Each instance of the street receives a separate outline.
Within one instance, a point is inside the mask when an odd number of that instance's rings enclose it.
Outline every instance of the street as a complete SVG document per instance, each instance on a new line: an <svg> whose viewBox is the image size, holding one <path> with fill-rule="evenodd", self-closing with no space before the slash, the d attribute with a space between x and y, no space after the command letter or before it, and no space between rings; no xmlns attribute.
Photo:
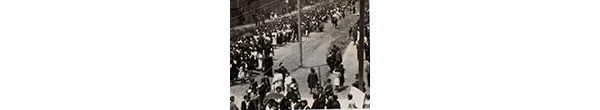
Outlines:
<svg viewBox="0 0 600 110"><path fill-rule="evenodd" d="M302 67L300 67L300 58L299 43L295 42L279 47L275 48L274 64L276 65L272 68L279 68L278 63L283 62L285 67L290 71L292 77L297 80L300 94L302 100L307 100L310 107L313 102L312 96L309 91L308 85L306 81L311 67L318 71L322 84L324 83L328 75L329 68L326 65L326 58L332 44L332 43L337 40L342 42L336 46L341 47L346 47L343 54L343 63L346 70L345 75L345 81L344 86L350 86L355 80L354 75L358 73L358 65L356 45L352 44L348 32L352 24L356 22L359 18L358 13L349 15L339 21L337 29L332 26L334 25L330 22L324 24L325 26L324 32L313 32L307 37L302 37ZM248 89L249 83L239 84L230 86L230 94L235 96L235 103L239 105L243 100L243 96L246 95L246 90ZM334 93L339 97L338 100L341 105L342 109L346 109L348 105L347 95L349 91L347 87L344 91ZM370 93L370 89L367 85L367 93ZM255 78L260 78L264 76L260 75ZM366 84L366 73L364 77Z"/></svg>

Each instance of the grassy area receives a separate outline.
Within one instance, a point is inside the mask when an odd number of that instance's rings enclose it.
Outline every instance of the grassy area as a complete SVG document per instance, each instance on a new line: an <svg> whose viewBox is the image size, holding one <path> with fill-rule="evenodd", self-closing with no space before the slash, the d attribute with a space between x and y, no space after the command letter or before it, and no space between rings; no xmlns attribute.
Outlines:
<svg viewBox="0 0 600 110"><path fill-rule="evenodd" d="M336 38L333 42L332 42L330 47L328 48L331 49L332 49L334 44L336 46L339 47L341 52L344 53L345 49L346 50L348 43L351 43L352 41L353 40L349 37L344 36Z"/></svg>

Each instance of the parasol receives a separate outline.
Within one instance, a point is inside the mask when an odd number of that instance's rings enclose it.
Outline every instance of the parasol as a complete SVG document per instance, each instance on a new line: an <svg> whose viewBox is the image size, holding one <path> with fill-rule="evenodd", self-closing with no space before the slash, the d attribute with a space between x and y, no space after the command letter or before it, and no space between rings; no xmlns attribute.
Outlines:
<svg viewBox="0 0 600 110"><path fill-rule="evenodd" d="M243 42L243 43L238 44L239 47L244 48L249 48L251 45L248 43Z"/></svg>
<svg viewBox="0 0 600 110"><path fill-rule="evenodd" d="M362 109L364 102L365 97L365 93L360 90L357 88L353 86L350 86L350 93L348 93L353 95L353 99L352 99L355 103L356 107L359 107L357 108Z"/></svg>
<svg viewBox="0 0 600 110"><path fill-rule="evenodd" d="M255 34L250 33L247 33L243 34L243 36L253 36Z"/></svg>
<svg viewBox="0 0 600 110"><path fill-rule="evenodd" d="M267 94L264 98L264 101L267 101L271 99L281 99L285 97L283 94L277 93L271 93Z"/></svg>

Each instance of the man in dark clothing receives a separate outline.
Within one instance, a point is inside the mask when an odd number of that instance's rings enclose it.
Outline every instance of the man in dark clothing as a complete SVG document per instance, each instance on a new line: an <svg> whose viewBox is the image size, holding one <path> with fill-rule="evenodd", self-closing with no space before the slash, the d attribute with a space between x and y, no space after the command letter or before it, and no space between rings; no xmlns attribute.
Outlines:
<svg viewBox="0 0 600 110"><path fill-rule="evenodd" d="M262 108L264 107L260 105L265 105L262 103L266 94L267 93L271 90L268 80L268 78L265 80L266 77L262 79L261 82L261 83L258 88L259 88L259 98L258 96L259 103L258 103L261 109Z"/></svg>
<svg viewBox="0 0 600 110"><path fill-rule="evenodd" d="M318 76L315 72L315 69L313 68L311 68L311 72L308 76L307 78L308 86L310 89L310 93L312 94L314 92L313 89L314 88L318 86L319 84Z"/></svg>
<svg viewBox="0 0 600 110"><path fill-rule="evenodd" d="M342 86L344 86L345 79L344 75L345 77L344 72L345 74L345 70L342 63L341 65L340 63L340 65L337 70L340 72L340 86L344 87Z"/></svg>
<svg viewBox="0 0 600 110"><path fill-rule="evenodd" d="M336 62L335 61L335 66L340 65L342 62L342 55L339 48L337 46L336 48L336 52L334 57Z"/></svg>
<svg viewBox="0 0 600 110"><path fill-rule="evenodd" d="M265 75L271 77L273 76L272 67L274 65L273 62L273 57L269 54L268 53L264 60L264 66L265 64L264 68L265 68L263 72L265 72Z"/></svg>
<svg viewBox="0 0 600 110"><path fill-rule="evenodd" d="M334 26L334 28L337 28L337 19L338 18L334 17L332 18L332 22Z"/></svg>
<svg viewBox="0 0 600 110"><path fill-rule="evenodd" d="M335 60L334 62L334 52L332 51L328 56L326 60L326 62L330 70L329 71L329 72L333 72L334 68L333 70Z"/></svg>
<svg viewBox="0 0 600 110"><path fill-rule="evenodd" d="M291 109L291 101L289 99L285 98L283 98L279 104L279 108L282 109Z"/></svg>
<svg viewBox="0 0 600 110"><path fill-rule="evenodd" d="M242 102L241 106L241 110L256 110L256 108L254 102L250 100L250 96L246 96L248 95L244 96L245 101Z"/></svg>
<svg viewBox="0 0 600 110"><path fill-rule="evenodd" d="M314 94L313 97L314 101L311 107L311 109L324 109L325 107L325 100L322 100L321 97L320 99L318 94Z"/></svg>
<svg viewBox="0 0 600 110"><path fill-rule="evenodd" d="M365 86L365 83L364 82L360 82L360 84L358 80L359 76L358 74L355 74L355 77L356 81L351 85L359 89L363 92L366 92L366 90L364 86Z"/></svg>
<svg viewBox="0 0 600 110"><path fill-rule="evenodd" d="M340 105L339 101L337 99L337 95L332 95L334 96L330 96L328 100L329 100L327 103L326 107L328 108L326 109L339 109L341 108Z"/></svg>
<svg viewBox="0 0 600 110"><path fill-rule="evenodd" d="M288 92L287 91L286 98L292 100L296 100L300 99L300 94L297 90L293 90Z"/></svg>
<svg viewBox="0 0 600 110"><path fill-rule="evenodd" d="M281 63L279 64L280 68L274 71L276 72L284 74L288 73L288 70L284 67L283 63Z"/></svg>
<svg viewBox="0 0 600 110"><path fill-rule="evenodd" d="M238 74L239 72L237 68L237 65L236 64L232 64L232 67L230 67L230 84L231 86L234 82L234 80L237 76L237 72Z"/></svg>

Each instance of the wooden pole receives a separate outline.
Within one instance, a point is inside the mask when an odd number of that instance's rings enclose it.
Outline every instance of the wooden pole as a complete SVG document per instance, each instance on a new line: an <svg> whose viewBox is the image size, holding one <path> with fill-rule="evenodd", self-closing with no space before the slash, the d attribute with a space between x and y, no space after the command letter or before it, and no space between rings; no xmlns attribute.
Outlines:
<svg viewBox="0 0 600 110"><path fill-rule="evenodd" d="M359 37L358 50L357 48L358 54L358 60L359 65L358 70L358 80L359 84L363 84L363 74L364 68L363 70L364 63L363 61L364 57L363 44L365 33L366 31L364 22L365 20L365 0L360 0L359 6L360 11L359 12L359 33L360 33ZM359 89L363 90L364 89L364 85L359 85Z"/></svg>
<svg viewBox="0 0 600 110"><path fill-rule="evenodd" d="M299 44L300 56L300 65L298 66L302 67L303 66L302 63L302 38L301 33L302 33L301 29L302 31L301 24L301 13L302 7L300 3L300 0L297 0L298 4L298 36L297 36L299 40Z"/></svg>

